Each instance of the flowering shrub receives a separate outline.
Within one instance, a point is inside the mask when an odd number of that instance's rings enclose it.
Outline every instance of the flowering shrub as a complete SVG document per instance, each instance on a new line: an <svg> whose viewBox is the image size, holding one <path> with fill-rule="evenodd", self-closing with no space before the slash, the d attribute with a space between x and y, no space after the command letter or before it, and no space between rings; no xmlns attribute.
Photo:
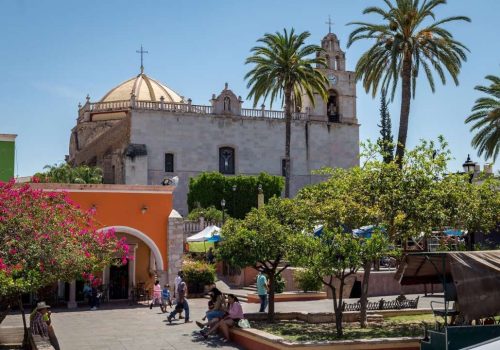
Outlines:
<svg viewBox="0 0 500 350"><path fill-rule="evenodd" d="M68 281L86 273L101 270L107 265L114 263L119 256L123 264L127 263L128 249L125 239L118 239L113 230L97 231L92 211L84 212L62 192L47 192L31 188L29 185L17 186L12 181L7 183L0 182L0 295L10 295L32 291L60 280Z"/></svg>
<svg viewBox="0 0 500 350"><path fill-rule="evenodd" d="M184 260L182 267L184 273L184 277L186 282L188 286L188 293L203 293L205 285L210 285L215 283L215 279L216 275L214 266L202 261Z"/></svg>

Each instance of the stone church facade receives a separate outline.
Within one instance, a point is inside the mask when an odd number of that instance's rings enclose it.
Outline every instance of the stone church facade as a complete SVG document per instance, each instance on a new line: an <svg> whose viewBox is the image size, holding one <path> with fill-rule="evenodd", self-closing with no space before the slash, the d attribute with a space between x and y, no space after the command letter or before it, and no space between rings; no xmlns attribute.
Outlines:
<svg viewBox="0 0 500 350"><path fill-rule="evenodd" d="M103 170L105 183L159 185L165 177L178 176L180 180L174 195L174 207L183 215L187 214L187 195L189 178L205 171L218 171L229 176L240 174L254 175L263 172L275 175L283 175L285 123L283 111L269 110L263 106L258 109L243 108L243 99L238 96L226 85L219 95L213 95L209 105L195 105L190 99L186 100L171 89L146 75L141 68L141 73L114 88L97 102L91 102L89 97L84 105L79 108L77 122L71 133L68 161L74 165L86 164L100 166ZM329 79L329 95L327 103L318 97L314 104L303 97L303 107L293 115L291 139L291 193L295 194L302 187L322 180L322 176L312 175L311 171L324 167L352 167L359 163L359 126L356 116L356 94L354 73L345 70L345 56L334 33L329 33L322 40L323 54L329 66L321 69Z"/></svg>

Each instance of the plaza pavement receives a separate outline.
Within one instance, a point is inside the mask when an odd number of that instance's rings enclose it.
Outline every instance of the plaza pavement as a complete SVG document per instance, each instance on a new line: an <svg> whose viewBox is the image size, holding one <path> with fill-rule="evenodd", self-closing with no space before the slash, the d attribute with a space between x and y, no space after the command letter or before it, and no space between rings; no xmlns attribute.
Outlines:
<svg viewBox="0 0 500 350"><path fill-rule="evenodd" d="M147 306L139 305L130 306L126 304L108 303L96 311L91 311L86 308L80 308L75 310L61 309L54 309L52 318L55 330L63 350L147 350L171 350L175 349L182 350L215 348L220 349L241 349L234 344L224 343L214 336L207 341L198 335L198 328L195 323L185 324L177 320L170 325L166 320L167 314L162 314L157 306L151 310ZM332 300L322 300L318 301L276 303L276 311L280 312L293 311L323 312L333 311ZM191 320L200 320L206 309L207 299L190 299ZM1 326L22 326L20 315L9 315ZM419 303L419 308L428 308L431 300L441 300L438 296L427 297L421 296ZM244 312L257 312L260 305L254 304L242 303ZM383 298L387 300L393 300L396 296ZM348 299L347 302L355 302L357 299ZM380 300L379 296L369 300ZM412 295L407 298L417 297Z"/></svg>

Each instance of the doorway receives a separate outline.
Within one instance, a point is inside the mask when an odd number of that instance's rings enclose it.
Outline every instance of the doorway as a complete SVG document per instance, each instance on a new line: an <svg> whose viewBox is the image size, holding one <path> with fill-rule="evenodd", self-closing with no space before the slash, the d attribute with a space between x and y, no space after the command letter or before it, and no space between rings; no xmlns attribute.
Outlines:
<svg viewBox="0 0 500 350"><path fill-rule="evenodd" d="M114 266L115 265L110 266L109 281L109 299L128 299L129 295L129 268L128 264L124 264L126 265Z"/></svg>

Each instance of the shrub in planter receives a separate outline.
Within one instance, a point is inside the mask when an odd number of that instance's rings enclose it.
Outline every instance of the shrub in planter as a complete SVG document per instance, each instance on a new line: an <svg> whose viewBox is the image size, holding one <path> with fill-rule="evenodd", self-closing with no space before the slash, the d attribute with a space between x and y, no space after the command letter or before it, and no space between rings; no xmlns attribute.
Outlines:
<svg viewBox="0 0 500 350"><path fill-rule="evenodd" d="M280 273L275 277L275 282L274 287L275 293L283 293L285 288L285 282Z"/></svg>
<svg viewBox="0 0 500 350"><path fill-rule="evenodd" d="M294 271L294 278L297 283L299 288L305 292L313 291L317 291L321 290L322 284L321 280L310 271L307 269L302 269Z"/></svg>
<svg viewBox="0 0 500 350"><path fill-rule="evenodd" d="M184 278L186 283L188 287L188 294L203 294L205 285L210 285L215 283L215 279L216 275L214 266L202 261L185 260L182 269L184 273Z"/></svg>

